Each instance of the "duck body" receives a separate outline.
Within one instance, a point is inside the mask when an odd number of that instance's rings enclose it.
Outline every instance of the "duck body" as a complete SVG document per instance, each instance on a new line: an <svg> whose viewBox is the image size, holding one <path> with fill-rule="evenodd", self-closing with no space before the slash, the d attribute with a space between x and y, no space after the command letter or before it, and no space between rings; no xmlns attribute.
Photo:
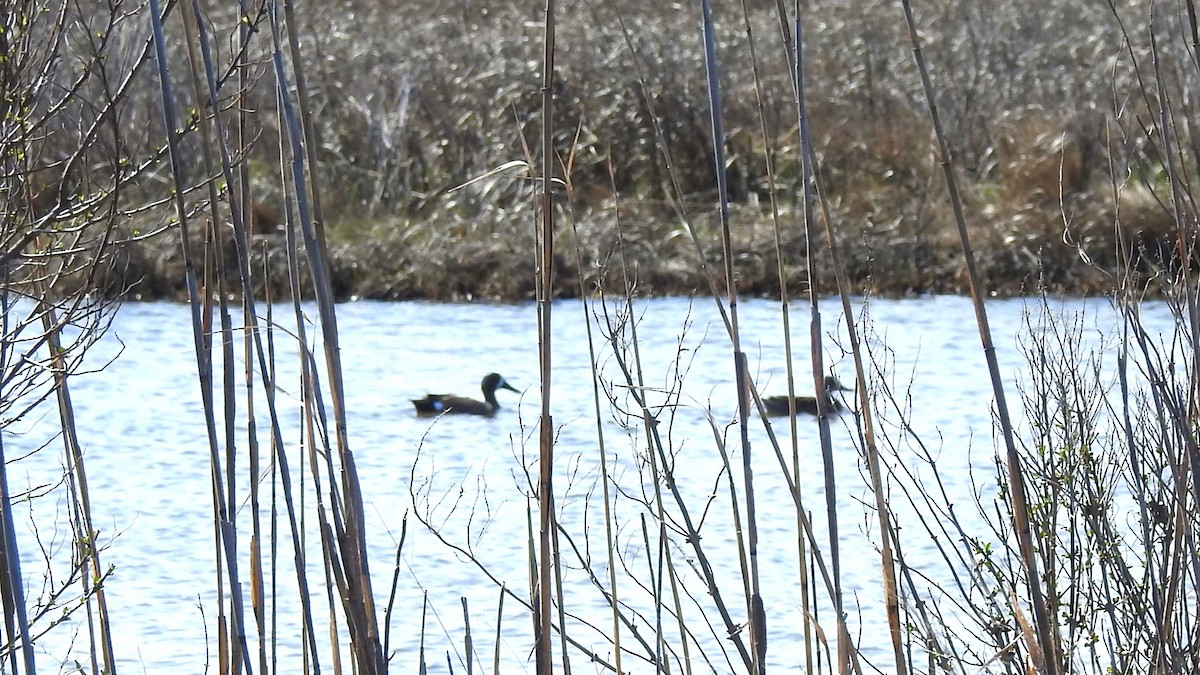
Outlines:
<svg viewBox="0 0 1200 675"><path fill-rule="evenodd" d="M418 416L432 416L444 414L460 414L492 417L500 407L496 397L496 390L503 389L519 392L499 374L491 373L483 378L481 385L484 400L480 401L466 397L447 394L429 394L420 399L411 399Z"/></svg>
<svg viewBox="0 0 1200 675"><path fill-rule="evenodd" d="M842 383L833 375L825 377L827 411L838 413L845 408L840 400L833 397L832 392L837 391L852 391ZM790 415L789 396L783 396L763 397L763 404L769 416L786 416ZM792 399L794 403L795 414L818 414L818 400L816 396L797 396Z"/></svg>

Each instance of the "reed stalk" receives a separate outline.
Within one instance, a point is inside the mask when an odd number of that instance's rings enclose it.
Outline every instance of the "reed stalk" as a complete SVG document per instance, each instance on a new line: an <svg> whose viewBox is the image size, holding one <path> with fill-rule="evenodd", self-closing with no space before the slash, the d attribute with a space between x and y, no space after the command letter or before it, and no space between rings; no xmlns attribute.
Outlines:
<svg viewBox="0 0 1200 675"><path fill-rule="evenodd" d="M561 599L566 597L563 587L563 565L561 559L560 535L562 530L557 525L557 519L555 519L551 540L551 547L554 554L553 572L554 588L555 597L560 599L555 605L556 613L559 629L559 668L564 675L571 675L572 671L570 657L571 653L569 640L567 638L567 626L568 610L565 602Z"/></svg>
<svg viewBox="0 0 1200 675"><path fill-rule="evenodd" d="M320 186L312 182L313 173L306 170L303 137L302 124L286 88L287 78L283 67L281 30L276 15L272 15L273 61L282 113L285 119L290 152L290 173L299 223L318 307L334 432L332 448L326 438L325 469L330 477L331 498L328 512L320 505L322 535L328 575L345 583L342 606L352 638L351 647L357 667L364 673L384 673L387 667L381 644L374 603L365 538L362 495L354 456L349 446L337 322L329 277L328 258L320 225L313 216L310 195L319 192ZM310 391L318 411L323 410L319 389L314 386ZM341 477L341 495L336 491L332 479L335 474ZM314 366L309 370L310 384L316 385L316 370ZM334 453L340 470L334 471ZM295 309L299 323L300 308L297 304ZM318 463L309 461L314 470Z"/></svg>
<svg viewBox="0 0 1200 675"><path fill-rule="evenodd" d="M751 648L751 672L764 674L767 644L766 617L762 602L759 573L757 516L748 423L750 408L747 391L750 379L748 373L745 354L742 350L737 310L738 292L734 269L734 255L729 217L728 191L725 155L725 131L721 112L720 69L718 64L711 6L709 0L701 0L703 35L708 99L722 244L724 256L725 286L729 315L728 328L733 349L734 377L738 393L738 424L741 437L742 478L746 512L746 545L744 565L747 576L746 602Z"/></svg>
<svg viewBox="0 0 1200 675"><path fill-rule="evenodd" d="M883 483L879 451L875 436L875 419L869 394L866 366L855 315L851 306L851 288L841 256L828 203L825 197L819 170L813 170L805 183L805 217L812 217L811 200L816 200L820 205L826 238L850 344L850 355L855 366L859 411L857 418L861 423L872 492L875 496L875 507L880 526L881 569L890 636L898 675L906 675L894 557L892 544L893 528ZM807 166L816 167L816 158L812 145L809 116L805 112L804 44L800 6L797 2L792 60L797 70L795 79L801 148ZM817 391L821 393L824 382L821 377ZM780 15L781 23L787 17Z"/></svg>
<svg viewBox="0 0 1200 675"><path fill-rule="evenodd" d="M793 82L795 90L798 126L801 143L801 176L809 297L810 331L810 355L817 405L817 416L823 465L829 544L828 549L832 579L832 600L838 636L838 650L837 667L839 673L847 673L853 659L841 584L840 544L837 507L837 492L829 420L829 395L825 385L825 370L823 362L823 334L818 292L818 266L813 247L818 231L814 213L813 174L811 143L808 137L808 118L804 74L804 45L800 6L798 1L795 8L794 51L791 61L795 68ZM794 401L790 401L790 416L795 417ZM853 322L853 315L846 314L848 324ZM831 246L833 238L830 230Z"/></svg>
<svg viewBox="0 0 1200 675"><path fill-rule="evenodd" d="M303 297L301 286L296 199L292 196L287 202L287 212L284 224L287 271L296 343L302 346L298 359L301 381L300 409L303 422L303 438L307 439L307 455L301 458L301 464L307 463L313 479L313 490L320 510L324 510L324 499L321 487L318 449L327 449L330 443L318 433L316 418L320 413L315 360L308 349L307 322L299 299ZM298 569L307 569L307 533L305 473L300 471L300 523L296 522L293 513L293 499L289 461L283 447L278 444L282 437L272 435L273 461L272 466L279 485L283 490L283 498L289 519L289 530L293 537L293 564ZM301 578L301 600L305 613L301 636L305 667L315 658L315 638L310 598L305 579ZM297 187L290 178L290 146L282 141L279 148L279 168L285 194L295 195ZM336 603L328 580L329 572L326 564L326 594L330 613L335 611ZM282 105L278 117L280 128L288 128ZM281 97L285 86L276 81L276 96ZM280 501L277 491L273 496L273 510ZM277 26L277 14L272 14L272 27ZM273 531L272 542L278 542L278 533ZM322 418L321 430L326 428ZM269 396L275 391L268 388Z"/></svg>
<svg viewBox="0 0 1200 675"><path fill-rule="evenodd" d="M999 424L1005 448L1008 471L1008 485L1013 501L1014 530L1020 544L1021 559L1030 596L1038 642L1042 650L1048 651L1043 667L1049 675L1055 675L1059 672L1058 657L1054 650L1056 645L1043 589L1029 519L1032 506L1028 500L1022 463L1016 447L1012 425L983 297L953 163L942 124L931 78L923 56L916 21L909 0L900 0L909 32L913 55L918 70L951 206L962 248L970 295L974 306L981 343L991 380Z"/></svg>
<svg viewBox="0 0 1200 675"><path fill-rule="evenodd" d="M647 450L655 497L653 506L656 517L665 521L666 513L663 486L682 521L678 524L686 541L695 553L699 571L717 609L729 637L733 642L746 668L750 669L753 663L751 654L724 598L716 577L716 571L701 541L700 533L686 501L671 473L666 444L661 436L656 417L645 397L646 387L643 374L635 321L629 323L634 360L632 365L625 359L619 342L618 322L606 316L605 321L609 328L609 339L616 365L620 370L621 381L633 399L645 426ZM631 305L633 299L628 296L626 302Z"/></svg>
<svg viewBox="0 0 1200 675"><path fill-rule="evenodd" d="M323 186L321 163L318 159L318 152L321 142L313 121L315 117L306 75L305 60L302 56L299 41L301 27L295 15L295 3L291 0L281 0L286 32L288 53L292 67L291 72L294 79L300 123L303 130L303 137L308 140L303 146L307 169L311 185L316 186ZM326 218L320 189L314 189L309 193L315 242L321 259L329 261L329 255L325 232ZM283 51L277 41L276 48Z"/></svg>
<svg viewBox="0 0 1200 675"><path fill-rule="evenodd" d="M586 333L592 390L593 413L595 417L597 449L599 458L606 546L605 557L608 574L606 594L612 613L613 662L615 671L618 675L623 673L622 660L620 594L618 590L615 554L614 518L610 490L609 458L605 438L600 395L601 385L590 304L586 300L589 296L581 273L579 277L581 302L582 318ZM583 258L579 245L578 233L572 218L577 268L583 270ZM614 210L618 231L620 231L620 210Z"/></svg>
<svg viewBox="0 0 1200 675"><path fill-rule="evenodd" d="M337 586L349 624L355 661L363 673L382 672L386 669L376 626L362 524L362 505L353 456L348 449L336 331L322 240L314 230L308 207L306 172L299 168L302 158L299 128L286 91L281 88L281 113L291 144L290 181L301 231L304 235L319 305L329 378L343 497L333 490L333 512L336 522L330 527L323 505L319 510L323 518L321 533L330 583ZM267 411L271 421L271 436L290 525L301 597L305 647L314 673L319 670L309 597L303 562L303 538L299 531L289 469L276 412L273 372L263 348L254 309L248 232L243 216L247 187L245 171L240 173L243 201L231 201L246 337L246 351L255 353L256 359L247 359L247 391L253 391L250 363L257 362L267 397ZM232 602L231 617L234 641L232 654L247 672L251 671L250 657L246 645L235 549L236 527L230 519L238 492L234 481L236 458L232 427L227 427L224 484L214 481L214 499L218 515L218 541L224 542L224 568L229 576ZM197 100L217 101L217 78L198 1L191 4L190 20L184 22ZM206 339L209 312L207 296L200 299L194 273L188 275L187 283L193 304L198 354L207 418L212 421L211 357ZM251 488L255 530L251 536L252 596L259 634L258 661L261 669L267 669L267 660L260 563L257 489L256 480ZM232 326L222 291L220 295L225 372L225 417L227 425L234 419L233 380ZM207 175L214 175L211 147L215 146L220 156L220 173L231 186L236 184L232 155L222 141L205 141L201 145ZM214 110L212 116L199 115L198 126L202 139L226 139L222 116ZM276 11L270 13L274 50L272 61L277 83L286 83L279 47L281 31ZM165 110L170 111L173 106L163 49L161 22L155 24ZM306 356L304 360L305 391L318 394L307 398L312 404L321 402L314 372ZM183 194L183 170L172 138L169 142L176 174L177 194ZM250 422L252 475L258 475L254 422ZM192 261L187 223L181 224L185 260ZM332 460L323 465L311 460L310 468L334 475ZM215 282L220 287L227 276L217 256ZM289 266L294 289L298 290L295 260ZM222 250L220 230L211 230L213 243ZM219 203L210 181L210 205ZM167 128L176 128L172 113L167 112ZM336 637L334 638L335 670L339 668ZM210 440L216 450L214 430L210 425ZM214 476L220 463L214 453ZM303 323L296 303L301 336ZM179 200L177 212L185 213ZM336 626L336 619L331 611L331 623ZM189 261L187 269L195 269Z"/></svg>
<svg viewBox="0 0 1200 675"><path fill-rule="evenodd" d="M1175 654L1167 653L1173 631L1170 613L1178 607L1178 598L1189 595L1182 571L1185 566L1191 567L1191 579L1200 579L1200 563L1197 559L1195 534L1189 526L1187 515L1200 495L1200 448L1193 430L1200 413L1200 317L1200 280L1192 279L1197 215L1196 204L1187 174L1183 171L1175 137L1177 120L1166 89L1166 78L1171 76L1163 71L1158 40L1159 9L1152 5L1149 26L1152 71L1155 77L1161 147L1165 160L1172 216L1176 226L1177 258L1180 263L1174 282L1183 298L1180 308L1180 319L1190 337L1187 370L1189 374L1183 406L1168 406L1173 426L1181 427L1175 434L1180 446L1172 463L1171 482L1176 497L1172 523L1173 532L1171 568L1165 586L1167 594L1163 604L1167 611L1158 627L1166 639L1153 666L1166 670L1179 659ZM1193 73L1200 72L1196 62L1196 37L1200 34L1193 5L1189 1L1187 17L1192 40L1189 64ZM1162 395L1167 402L1175 399L1174 392L1164 391ZM1158 381L1152 381L1152 386L1161 386ZM1169 378L1161 380L1164 386Z"/></svg>
<svg viewBox="0 0 1200 675"><path fill-rule="evenodd" d="M554 229L553 178L555 165L553 113L556 2L552 0L546 0L544 19L541 104L542 114L540 204L538 236L538 284L537 288L539 376L541 388L541 412L539 420L539 475L537 496L539 505L538 556L539 564L534 585L537 605L536 670L539 675L549 675L553 672L552 633L553 592L551 582L552 567L557 568L557 553L553 546L554 522L554 431L551 413L551 365L552 361L551 322L554 256L555 252Z"/></svg>
<svg viewBox="0 0 1200 675"><path fill-rule="evenodd" d="M466 661L465 667L467 675L473 675L474 653L474 649L467 598L464 595L461 599L462 603L464 626L464 650Z"/></svg>
<svg viewBox="0 0 1200 675"><path fill-rule="evenodd" d="M742 13L749 44L759 130L763 147L763 167L766 178L774 245L777 258L776 272L780 290L781 331L783 338L785 376L790 409L794 408L795 392L794 362L792 356L792 339L789 286L785 269L786 256L782 238L783 224L780 212L780 196L775 173L775 144L768 129L764 91L748 3L742 0ZM797 540L802 612L809 614L808 582L803 530L803 513L797 512ZM788 29L787 13L782 0L777 0L777 10L786 57L789 62L789 72L795 72L791 33ZM800 466L798 424L797 416L793 413L789 418L793 470L792 483L800 488ZM810 673L813 669L813 656L811 640L812 622L806 620L804 626L805 667Z"/></svg>
<svg viewBox="0 0 1200 675"><path fill-rule="evenodd" d="M326 555L326 564L335 566L328 572L335 577L344 575L347 594L341 596L349 630L355 637L351 643L356 663L367 673L387 672L379 637L364 533L363 499L354 456L349 446L336 315L329 278L328 262L310 207L301 141L302 131L292 104L281 89L291 146L291 167L301 231L317 301L330 402L333 414L333 444L325 438L325 461L333 497L329 504L332 510L322 517L322 535L331 538L322 545ZM277 50L275 62L279 87L287 81L282 72L282 61ZM335 475L340 477L342 498L338 498L333 479ZM316 384L315 363L310 373ZM334 454L338 460L338 469L334 467ZM320 397L312 400L320 405Z"/></svg>
<svg viewBox="0 0 1200 675"><path fill-rule="evenodd" d="M0 515L3 539L0 551L0 559L3 563L0 573L0 600L3 604L6 632L10 636L9 643L16 646L10 651L9 664L14 673L21 672L21 666L26 673L36 673L36 668L25 600L25 591L11 509L11 494L7 473L7 463L4 452L4 444L0 441L0 499L5 506Z"/></svg>
<svg viewBox="0 0 1200 675"><path fill-rule="evenodd" d="M39 304L55 380L54 389L57 396L64 448L72 499L72 519L76 539L83 554L80 564L84 569L80 577L84 597L88 599L89 606L94 598L96 605L95 617L89 610L87 616L92 672L117 673L107 598L103 582L108 575L101 564L97 530L93 524L91 501L83 453L78 436L73 403L68 382L69 367L62 355L67 351L63 348L57 315L52 305L46 302L48 294L44 288ZM100 647L100 657L96 655L96 645Z"/></svg>
<svg viewBox="0 0 1200 675"><path fill-rule="evenodd" d="M385 608L384 619L383 644L382 648L385 658L390 658L389 639L396 592L399 586L399 577L401 568L403 547L407 537L407 515L402 521L400 540L396 547L396 554L393 566L391 587ZM471 655L469 629L467 634L468 646L467 653L469 660ZM468 618L466 610L466 598L462 598L464 614L464 619ZM468 670L471 668L468 662Z"/></svg>
<svg viewBox="0 0 1200 675"><path fill-rule="evenodd" d="M638 82L646 105L649 118L671 187L671 204L677 211L682 227L686 230L696 255L695 261L728 333L732 331L730 318L716 283L716 275L710 271L703 243L693 224L671 152L663 130L662 120L653 102L655 98L651 89L645 70L641 55L634 44L634 40L624 21L622 13L615 0L608 0L618 22L624 43L632 58L637 74ZM723 174L724 167L717 167L718 175Z"/></svg>
<svg viewBox="0 0 1200 675"><path fill-rule="evenodd" d="M251 606L258 638L257 646L259 673L271 673L267 649L266 599L262 560L262 540L263 534L261 510L261 486L258 478L263 473L255 412L254 397L246 395L246 404L248 463L249 474L252 478L249 482L251 514L250 566ZM243 372L243 385L248 393L254 391L254 374L251 360L247 359ZM253 341L248 331L243 335L242 354L252 353ZM253 311L253 304L243 299L243 316ZM232 359L226 363L233 364Z"/></svg>
<svg viewBox="0 0 1200 675"><path fill-rule="evenodd" d="M3 439L0 434L0 602L3 608L5 631L10 646L8 658L9 667L13 673L37 673L25 600L24 576L21 571L20 555L15 532L15 524L12 511L13 502L8 477L8 460ZM4 310L0 319L3 323L5 336L10 335L9 324L11 296L6 283L0 291L0 306ZM11 350L5 345L0 351L0 369L9 372Z"/></svg>
<svg viewBox="0 0 1200 675"><path fill-rule="evenodd" d="M230 600L233 604L233 638L244 640L245 634L241 627L241 591L237 579L237 562L235 546L226 505L225 489L218 478L221 464L214 411L214 395L211 344L205 328L210 323L207 298L200 295L197 281L195 255L191 249L188 211L183 200L189 176L175 134L169 134L168 141L175 191L176 212L179 222L186 273L185 277L192 314L193 339L214 479L213 488L216 547L218 564L223 560L231 580ZM151 0L151 17L158 63L165 127L170 130L179 129L175 116L175 96L168 67L161 15L157 0ZM192 53L193 79L198 95L203 91L197 69L201 67ZM205 142L204 175L212 175L212 162ZM243 665L249 673L252 667L243 641L238 652L245 658ZM208 138L206 115L199 115L203 125L202 137ZM194 50L195 37L189 32L187 43L189 51ZM219 570L218 583L223 583L223 575ZM184 21L185 26L191 26L190 22ZM204 100L202 93L197 99Z"/></svg>
<svg viewBox="0 0 1200 675"><path fill-rule="evenodd" d="M497 602L496 635L495 633L493 663L493 675L500 675L500 646L502 642L501 637L501 629L503 625L503 607L507 589L502 583Z"/></svg>
<svg viewBox="0 0 1200 675"><path fill-rule="evenodd" d="M251 604L257 636L257 648L259 673L272 673L271 662L268 653L268 629L266 611L266 598L262 559L263 535L261 507L261 483L257 478L263 474L256 416L255 397L249 393L245 396L246 408L248 460L251 521L250 562ZM237 110L234 140L238 157L246 157L249 153L252 141L248 128L250 104L248 94L251 83L249 75L249 62L245 49L251 42L253 29L249 21L240 21L238 28L238 38L243 48L236 60L238 67L237 85L239 105ZM236 164L238 192L238 210L243 214L251 214L253 210L250 165L243 161ZM252 295L242 295L242 325L253 325L255 308ZM242 375L245 392L254 392L254 371L251 359L246 359ZM242 354L252 354L254 342L251 332L243 331ZM246 0L239 0L239 8L244 16L250 16L250 9ZM271 297L269 286L266 295L268 332Z"/></svg>

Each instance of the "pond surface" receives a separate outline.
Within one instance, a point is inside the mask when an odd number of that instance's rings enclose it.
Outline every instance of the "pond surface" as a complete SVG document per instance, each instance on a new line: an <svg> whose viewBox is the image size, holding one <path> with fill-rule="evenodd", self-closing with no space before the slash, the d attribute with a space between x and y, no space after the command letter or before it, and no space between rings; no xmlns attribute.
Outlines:
<svg viewBox="0 0 1200 675"><path fill-rule="evenodd" d="M350 441L363 485L374 588L381 619L394 573L399 578L388 644L395 672L415 672L422 644L431 673L465 672L463 598L468 604L476 667L488 669L498 652L503 672L534 672L530 621L511 597L499 611L500 583L527 597L529 488L536 480L538 385L536 306L358 302L338 306ZM217 609L210 461L187 306L152 303L125 305L88 361L99 369L71 381L104 564L116 566L107 586L120 668L127 672L214 672ZM599 305L564 300L554 304L552 408L557 434L556 489L565 549L572 547L608 582L598 432L602 431L611 476L622 578L648 580L661 562L652 512L638 500L654 501L644 431L606 334L613 332ZM896 424L901 408L937 465L949 498L971 524L978 482L986 499L993 470L993 399L971 305L961 297L855 302L877 368L871 389L883 404L882 384L896 394L891 410L884 404L881 443L917 467L919 447ZM657 299L636 303L634 314L646 398L658 416L657 432L669 447L672 476L699 527L736 621L745 617L728 494L714 429L731 452L740 499L742 480L730 341L711 300ZM801 662L803 637L795 508L761 421L750 424L763 593L770 636L769 667L793 672ZM866 658L886 671L890 662L875 546L879 537L851 413L831 422L842 572L850 624ZM1029 379L1025 354L1031 342L1054 346L1037 301L1005 300L987 304L1013 416L1021 418L1019 387ZM780 304L751 299L738 305L742 344L753 376L764 396L787 392ZM694 600L685 600L685 615L713 631L697 636L690 655L700 672L740 670L739 661L697 576L695 554L676 530L669 537L674 563ZM62 489L52 489L17 515L30 598L42 589L43 549L60 560L71 552ZM7 466L14 490L55 484L62 465L61 444L51 443L56 414L49 410L6 429L4 444L9 459L45 447ZM299 357L283 332L276 334L280 413L294 481L309 515L315 507L299 444ZM522 392L499 392L502 408L494 418L418 418L409 400L433 391L479 396L479 380L494 370ZM276 588L280 672L302 672L295 580L286 521L280 519ZM1059 324L1077 328L1087 348L1104 355L1119 343L1118 318L1107 300L1049 302ZM818 426L812 417L797 420L801 490L823 545L828 543ZM612 619L574 554L567 554L565 590L570 611L608 632ZM839 303L822 302L824 364L848 384L855 380ZM73 647L68 629L58 628L38 644L40 668L71 670L86 657L84 629ZM797 392L812 392L808 307L792 307ZM238 410L240 550L245 557L250 529L244 410ZM585 316L592 316L595 356L617 406L604 399L597 419ZM326 604L314 519L306 524L310 553L308 578L320 608ZM903 543L911 560L937 562L937 552L914 526ZM620 598L653 619L647 587L619 581ZM571 634L606 659L612 652L600 633L575 621ZM1172 330L1166 305L1148 304L1141 311L1151 332ZM440 541L415 516L422 515L451 543L472 552L488 574ZM788 458L792 453L788 421L778 418L773 425ZM273 475L266 467L262 479L264 517L268 517ZM261 443L269 445L261 391L256 398ZM831 606L823 599L817 618L832 636ZM396 550L406 515L409 530L397 563ZM631 658L624 668L645 673L647 663ZM275 322L291 320L291 308L276 308ZM580 672L600 670L577 656Z"/></svg>

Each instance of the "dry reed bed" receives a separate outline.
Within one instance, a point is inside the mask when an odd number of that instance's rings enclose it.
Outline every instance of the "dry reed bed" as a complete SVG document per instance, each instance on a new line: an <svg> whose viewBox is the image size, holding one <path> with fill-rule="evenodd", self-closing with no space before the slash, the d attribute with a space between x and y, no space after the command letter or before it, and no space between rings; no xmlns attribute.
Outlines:
<svg viewBox="0 0 1200 675"><path fill-rule="evenodd" d="M336 297L518 300L532 297L531 262L521 255L533 235L531 205L520 181L508 175L453 189L513 160L525 159L540 123L537 99L538 30L520 7L465 1L446 12L437 4L302 6L300 41L308 65ZM1151 253L1137 268L1153 275L1176 241L1162 157L1146 133L1156 127L1153 92L1142 96L1134 63L1144 70L1148 43L1142 31L1123 36L1118 19L1104 7L1022 2L966 8L946 2L919 8L949 137L984 276L1003 295L1037 292L1104 293L1132 250ZM555 87L556 172L570 183L561 205L571 211L584 261L610 260L618 214L629 237L658 249L640 261L644 294L688 294L704 286L689 272L692 249L662 241L680 228L680 208L696 219L709 256L721 256L711 223L717 212L704 90L702 53L695 10L687 5L597 4L562 8ZM821 171L851 280L859 291L887 295L964 292L960 257L921 106L918 83L895 7L886 2L829 2L816 9L809 32L809 114ZM805 276L793 98L773 7L752 11L749 23L759 44L763 134L740 9L718 8L729 191L740 215L734 242L742 293L777 296L779 288L770 224L763 138L771 145L786 235L784 256L790 283ZM257 139L247 157L256 232L274 232L287 215L277 175L279 122L263 46L251 41L247 96L222 95L222 106L246 106L248 133ZM166 237L133 243L114 267L108 293L183 299L178 240ZM164 184L161 161L127 183L120 205L125 236L169 227L172 216L161 208L137 211ZM149 158L162 136L150 79L139 77L119 105L123 122L152 132L123 139L130 158ZM1170 42L1159 49L1166 75L1182 82L1185 61ZM621 36L619 17L630 31L645 69L644 88ZM272 260L287 257L282 237L265 237L256 250ZM286 273L263 270L277 296L286 290ZM210 16L218 30L233 24L219 7ZM42 164L66 151L45 142ZM588 284L607 275L602 266L588 265ZM1181 147L1193 148L1188 125L1179 126ZM1145 15L1140 6L1122 10L1127 23ZM37 184L52 184L55 171L46 170ZM661 158L665 149L672 158L670 177Z"/></svg>

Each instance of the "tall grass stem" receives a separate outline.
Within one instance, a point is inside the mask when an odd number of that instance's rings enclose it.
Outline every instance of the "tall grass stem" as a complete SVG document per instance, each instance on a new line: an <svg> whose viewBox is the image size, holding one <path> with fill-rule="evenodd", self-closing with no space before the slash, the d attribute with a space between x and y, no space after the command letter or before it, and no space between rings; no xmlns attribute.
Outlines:
<svg viewBox="0 0 1200 675"><path fill-rule="evenodd" d="M725 272L725 287L729 312L729 333L732 342L734 377L738 393L738 425L740 436L744 497L746 505L746 542L744 566L748 575L746 602L752 652L751 672L765 674L765 657L767 646L766 618L761 596L759 573L757 515L748 422L750 407L748 396L749 378L745 355L742 350L738 317L738 292L734 269L734 256L729 211L725 150L725 141L720 84L720 70L716 53L716 40L710 0L701 0L704 48L713 153Z"/></svg>
<svg viewBox="0 0 1200 675"><path fill-rule="evenodd" d="M933 84L923 55L916 20L909 0L900 0L909 33L914 60L917 66L939 156L939 160L961 243L971 299L974 307L982 346L992 385L1000 430L1004 441L1009 483L1012 499L1014 525L1029 591L1038 640L1046 653L1045 665L1048 675L1057 675L1059 668L1058 656L1054 652L1056 643L1045 601L1029 519L1033 507L1028 500L1022 462L1016 448L1013 429L987 315L981 285L960 196L954 167L941 121Z"/></svg>
<svg viewBox="0 0 1200 675"><path fill-rule="evenodd" d="M551 675L553 671L552 639L552 563L557 563L557 556L553 550L554 510L553 476L554 472L554 432L551 411L551 366L552 360L551 327L554 249L554 229L553 178L555 165L553 111L556 0L547 0L545 4L541 102L542 116L540 199L541 203L538 242L538 345L541 393L541 412L539 422L539 469L538 492L539 511L537 592L538 616L536 643L536 667L538 675Z"/></svg>

